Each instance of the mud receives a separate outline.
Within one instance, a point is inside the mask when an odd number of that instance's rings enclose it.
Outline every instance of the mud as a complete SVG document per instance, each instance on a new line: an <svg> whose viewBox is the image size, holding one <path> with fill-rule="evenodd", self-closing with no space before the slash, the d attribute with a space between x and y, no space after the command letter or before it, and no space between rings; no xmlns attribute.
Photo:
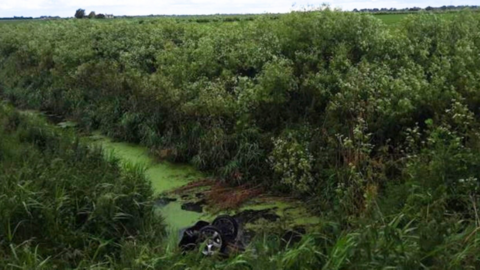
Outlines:
<svg viewBox="0 0 480 270"><path fill-rule="evenodd" d="M203 213L203 206L206 205L206 201L204 200L200 200L202 201L194 202L189 202L182 204L181 209L186 211L190 211L199 213Z"/></svg>
<svg viewBox="0 0 480 270"><path fill-rule="evenodd" d="M173 198L164 197L159 199L155 202L155 206L159 207L163 207L169 204L169 203L177 201L179 199Z"/></svg>
<svg viewBox="0 0 480 270"><path fill-rule="evenodd" d="M282 245L285 246L290 246L295 244L301 241L302 237L306 234L306 230L305 227L301 226L295 226L292 230L288 230L286 233L285 232L281 239L282 241Z"/></svg>
<svg viewBox="0 0 480 270"><path fill-rule="evenodd" d="M250 223L254 223L261 219L263 219L271 222L275 222L279 220L280 220L280 216L274 213L275 209L276 208L271 208L273 209L257 210L250 209L239 212L233 217L238 220L240 223L245 224Z"/></svg>

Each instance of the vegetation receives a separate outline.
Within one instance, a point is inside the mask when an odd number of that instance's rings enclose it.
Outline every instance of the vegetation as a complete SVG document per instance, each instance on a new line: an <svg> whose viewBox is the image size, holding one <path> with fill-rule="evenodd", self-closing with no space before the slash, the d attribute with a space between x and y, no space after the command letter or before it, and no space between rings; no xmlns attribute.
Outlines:
<svg viewBox="0 0 480 270"><path fill-rule="evenodd" d="M105 160L101 149L91 149L81 143L71 134L63 133L46 124L44 120L19 114L19 113L0 104L0 258L0 269L23 267L32 270L36 264L64 268L79 265L81 261L87 260L104 262L108 257L113 258L119 256L122 244L151 235L159 237L163 232L162 224L153 211L152 193L150 185L139 168L124 167L121 171L116 159Z"/></svg>
<svg viewBox="0 0 480 270"><path fill-rule="evenodd" d="M78 9L77 11L76 9L75 16L74 14L75 18L80 19L84 18L86 15L85 10L83 9Z"/></svg>
<svg viewBox="0 0 480 270"><path fill-rule="evenodd" d="M173 268L334 269L419 268L472 269L480 267L480 220L478 210L480 190L480 73L480 14L465 11L448 20L431 13L407 17L393 29L372 16L326 10L321 12L295 12L272 20L261 16L253 20L227 23L197 23L172 19L95 21L91 20L58 21L41 24L0 24L0 94L20 107L40 109L77 121L84 130L99 130L114 138L144 144L157 154L167 153L170 160L191 163L232 185L262 185L274 192L303 196L324 219L316 234L305 237L296 247L284 248L277 239L256 242L246 253L223 261L199 259L198 254L181 255L164 241L160 249L145 248L154 240L148 240L133 249L131 242L123 244L118 256L108 255L112 267ZM94 178L91 172L79 169L70 175L78 175L80 184ZM13 228L18 225L5 214L1 222ZM120 231L111 238L121 240L126 232ZM94 235L108 227L94 228L88 232ZM61 243L46 237L53 248ZM70 185L77 182L48 177ZM133 183L140 181L139 175L130 177ZM78 234L72 222L68 231ZM87 256L89 263L99 256ZM48 140L35 147L50 145ZM47 158L33 158L41 163ZM2 244L5 253L10 245Z"/></svg>
<svg viewBox="0 0 480 270"><path fill-rule="evenodd" d="M476 11L479 11L479 6L473 5L464 5L454 6L452 5L446 6L445 5L440 7L435 7L429 6L425 8L415 7L404 8L400 9L394 8L372 8L368 9L366 8L358 10L357 8L352 11L357 12L379 13L388 14L396 13L398 14L411 13L415 13L423 11L434 12L446 12L459 11L469 9Z"/></svg>
<svg viewBox="0 0 480 270"><path fill-rule="evenodd" d="M401 13L377 13L373 15L379 19L386 24L392 27L396 27L408 16L414 16L418 14L409 15L411 14ZM436 15L441 18L444 19L448 19L448 20L456 18L459 15L453 12L446 12L444 13L437 13Z"/></svg>
<svg viewBox="0 0 480 270"><path fill-rule="evenodd" d="M89 19L92 19L96 17L97 16L95 12L93 11L91 11L88 16Z"/></svg>
<svg viewBox="0 0 480 270"><path fill-rule="evenodd" d="M34 18L32 17L25 17L21 16L19 17L15 16L13 17L2 17L1 16L0 21L7 20L5 21L20 20L31 20Z"/></svg>

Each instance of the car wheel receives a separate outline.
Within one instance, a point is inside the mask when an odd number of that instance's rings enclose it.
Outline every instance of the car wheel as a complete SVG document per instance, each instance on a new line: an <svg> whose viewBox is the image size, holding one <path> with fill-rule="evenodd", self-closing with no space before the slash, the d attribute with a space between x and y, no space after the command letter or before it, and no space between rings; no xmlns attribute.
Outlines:
<svg viewBox="0 0 480 270"><path fill-rule="evenodd" d="M217 228L213 226L206 226L200 230L199 235L199 247L203 248L202 253L206 256L213 256L224 252L226 244L223 236L221 231Z"/></svg>
<svg viewBox="0 0 480 270"><path fill-rule="evenodd" d="M227 241L234 241L237 237L239 227L238 223L235 219L230 216L224 215L225 216L220 216L215 219L212 223L212 225L220 230Z"/></svg>

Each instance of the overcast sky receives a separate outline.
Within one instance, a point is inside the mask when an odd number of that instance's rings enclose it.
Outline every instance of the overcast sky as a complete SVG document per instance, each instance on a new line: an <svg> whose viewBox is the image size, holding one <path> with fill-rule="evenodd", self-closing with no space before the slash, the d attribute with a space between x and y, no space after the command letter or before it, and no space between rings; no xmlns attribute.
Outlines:
<svg viewBox="0 0 480 270"><path fill-rule="evenodd" d="M162 14L205 14L228 13L262 13L267 12L271 13L284 12L301 9L309 6L317 7L326 2L332 7L338 7L344 10L351 10L355 8L387 8L394 7L398 8L418 6L420 7L450 5L480 5L480 0L420 0L416 1L410 0L342 0L338 1L280 0L161 0L0 0L0 17L25 16L31 16L36 17L44 15L70 17L74 15L76 9L82 8L89 12L93 10L99 13L105 13L119 15L139 15Z"/></svg>

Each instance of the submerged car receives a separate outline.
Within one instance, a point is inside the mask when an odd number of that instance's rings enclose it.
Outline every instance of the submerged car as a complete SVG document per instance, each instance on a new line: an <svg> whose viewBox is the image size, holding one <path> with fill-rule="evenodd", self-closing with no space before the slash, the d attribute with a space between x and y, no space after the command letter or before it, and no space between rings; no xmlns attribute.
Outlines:
<svg viewBox="0 0 480 270"><path fill-rule="evenodd" d="M239 228L239 224L232 216L223 215L218 217L211 223L204 221L199 221L194 225L180 231L180 240L179 247L185 251L189 251L201 248L202 252L205 256L224 255L228 253L227 251L229 247L237 250L243 248L238 244Z"/></svg>

